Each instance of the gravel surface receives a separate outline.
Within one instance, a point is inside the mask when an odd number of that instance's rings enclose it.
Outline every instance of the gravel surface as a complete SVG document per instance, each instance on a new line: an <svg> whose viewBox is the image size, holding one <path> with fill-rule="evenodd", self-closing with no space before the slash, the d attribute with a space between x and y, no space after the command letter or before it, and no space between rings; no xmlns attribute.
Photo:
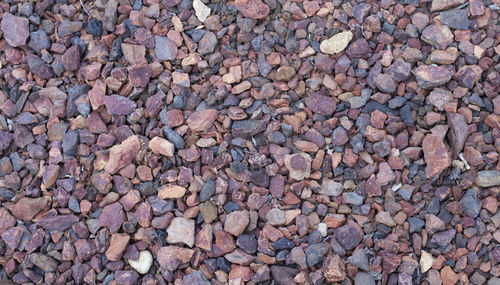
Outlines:
<svg viewBox="0 0 500 285"><path fill-rule="evenodd" d="M54 0L26 1L0 0L0 279L20 284L339 284L346 285L399 284L451 285L455 284L500 285L500 60L500 0L233 0Z"/></svg>

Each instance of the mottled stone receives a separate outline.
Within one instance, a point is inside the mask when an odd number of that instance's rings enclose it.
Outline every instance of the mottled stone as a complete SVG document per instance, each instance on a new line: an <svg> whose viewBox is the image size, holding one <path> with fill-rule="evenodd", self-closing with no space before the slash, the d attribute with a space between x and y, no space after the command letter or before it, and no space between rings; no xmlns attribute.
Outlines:
<svg viewBox="0 0 500 285"><path fill-rule="evenodd" d="M415 69L415 75L417 79L418 84L421 88L430 89L446 84L447 82L451 80L452 74L445 68L440 66L426 65L422 65Z"/></svg>
<svg viewBox="0 0 500 285"><path fill-rule="evenodd" d="M29 22L27 18L15 16L8 12L3 14L2 19L0 26L4 37L9 45L13 47L19 47L24 45L29 35Z"/></svg>

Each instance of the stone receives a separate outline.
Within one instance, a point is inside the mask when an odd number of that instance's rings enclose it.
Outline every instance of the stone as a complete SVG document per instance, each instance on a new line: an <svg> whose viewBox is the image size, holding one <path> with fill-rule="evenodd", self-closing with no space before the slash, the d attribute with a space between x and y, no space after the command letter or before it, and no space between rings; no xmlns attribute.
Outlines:
<svg viewBox="0 0 500 285"><path fill-rule="evenodd" d="M99 218L99 225L108 228L111 234L118 232L122 225L125 221L125 214L122 205L117 202L109 205L105 206Z"/></svg>
<svg viewBox="0 0 500 285"><path fill-rule="evenodd" d="M8 210L2 207L1 209L0 207L0 232L2 232L2 233L8 229L16 225L17 222L15 217L14 217L10 214Z"/></svg>
<svg viewBox="0 0 500 285"><path fill-rule="evenodd" d="M427 27L422 31L421 39L425 42L433 46L438 49L444 49L452 43L454 38L453 34L447 26L443 25L437 26L439 25L431 25Z"/></svg>
<svg viewBox="0 0 500 285"><path fill-rule="evenodd" d="M448 247L455 236L457 230L453 229L449 229L449 230L442 231L437 233L432 236L431 243L432 243L438 246L442 249L444 249Z"/></svg>
<svg viewBox="0 0 500 285"><path fill-rule="evenodd" d="M115 233L111 235L110 242L109 246L105 254L106 258L107 258L111 261L116 261L120 260L128 245L130 238L129 234L123 233Z"/></svg>
<svg viewBox="0 0 500 285"><path fill-rule="evenodd" d="M31 263L39 268L44 272L55 272L58 266L57 262L51 257L48 256L40 253L32 253L28 255L28 258Z"/></svg>
<svg viewBox="0 0 500 285"><path fill-rule="evenodd" d="M164 156L171 157L175 156L174 155L174 146L172 143L165 139L160 137L155 137L151 139L149 143L149 147L153 153L160 154Z"/></svg>
<svg viewBox="0 0 500 285"><path fill-rule="evenodd" d="M439 64L454 64L459 55L458 49L455 47L449 47L444 50L434 50L429 56L429 58L432 63Z"/></svg>
<svg viewBox="0 0 500 285"><path fill-rule="evenodd" d="M18 246L23 234L23 229L20 227L12 227L7 230L3 231L1 235L2 238L5 243L10 249L15 250Z"/></svg>
<svg viewBox="0 0 500 285"><path fill-rule="evenodd" d="M201 203L200 206L200 213L204 220L206 224L210 224L211 223L217 219L217 208L214 204L213 202L207 201L209 202Z"/></svg>
<svg viewBox="0 0 500 285"><path fill-rule="evenodd" d="M307 107L311 109L313 112L318 113L325 116L329 116L332 115L336 108L336 104L332 97L317 94L313 94L313 95L307 97L304 101Z"/></svg>
<svg viewBox="0 0 500 285"><path fill-rule="evenodd" d="M361 38L350 44L346 51L347 54L351 59L356 58L368 58L372 55L372 51L368 43L365 38Z"/></svg>
<svg viewBox="0 0 500 285"><path fill-rule="evenodd" d="M194 132L204 132L208 130L213 124L217 118L219 113L217 110L213 109L207 109L209 110L198 111L191 114L186 121L190 129Z"/></svg>
<svg viewBox="0 0 500 285"><path fill-rule="evenodd" d="M49 200L46 197L34 198L23 197L13 205L7 206L7 209L18 219L26 222L30 221L39 213L49 204Z"/></svg>
<svg viewBox="0 0 500 285"><path fill-rule="evenodd" d="M441 23L450 27L451 28L455 29L464 30L468 29L470 22L468 18L466 10L462 10L452 9L454 10L445 11L440 13L440 19Z"/></svg>
<svg viewBox="0 0 500 285"><path fill-rule="evenodd" d="M128 259L128 262L132 268L134 268L138 273L143 274L147 274L153 262L153 257L151 253L147 250L144 250L139 252L139 258L135 260Z"/></svg>
<svg viewBox="0 0 500 285"><path fill-rule="evenodd" d="M320 47L321 52L328 54L337 54L345 50L352 39L354 34L350 31L346 31L336 34L328 39L321 42Z"/></svg>
<svg viewBox="0 0 500 285"><path fill-rule="evenodd" d="M112 115L116 114L117 115L128 115L134 111L137 106L137 104L133 101L125 97L117 95L112 95L110 96L104 96L104 103L107 109L108 114Z"/></svg>
<svg viewBox="0 0 500 285"><path fill-rule="evenodd" d="M469 66L467 65L462 67L457 71L453 77L459 84L460 86L471 89L480 79L483 71L482 70L478 65L471 65Z"/></svg>
<svg viewBox="0 0 500 285"><path fill-rule="evenodd" d="M441 88L435 88L426 98L426 103L433 105L440 111L443 111L447 103L452 101L453 97L452 92L449 91Z"/></svg>
<svg viewBox="0 0 500 285"><path fill-rule="evenodd" d="M421 272L424 273L431 269L435 259L431 254L423 250L421 251L420 264Z"/></svg>
<svg viewBox="0 0 500 285"><path fill-rule="evenodd" d="M29 40L28 46L33 50L38 53L41 53L43 49L44 50L48 50L50 47L51 43L49 38L47 34L44 30L41 29L34 32L30 33L29 38L30 36L30 42Z"/></svg>
<svg viewBox="0 0 500 285"><path fill-rule="evenodd" d="M211 198L215 193L215 182L214 180L210 180L205 183L204 183L199 195L200 202L204 202Z"/></svg>
<svg viewBox="0 0 500 285"><path fill-rule="evenodd" d="M355 266L363 270L368 271L369 271L369 261L368 256L365 249L356 249L351 256L347 259L350 264Z"/></svg>
<svg viewBox="0 0 500 285"><path fill-rule="evenodd" d="M390 213L386 211L379 211L375 217L375 221L378 223L380 223L390 227L392 227L396 226L396 224Z"/></svg>
<svg viewBox="0 0 500 285"><path fill-rule="evenodd" d="M174 41L166 37L155 35L155 53L158 60L167 60L171 61L176 59L178 54L178 48Z"/></svg>
<svg viewBox="0 0 500 285"><path fill-rule="evenodd" d="M278 208L274 208L270 210L269 210L266 215L266 219L268 223L274 226L277 226L285 224L286 220L284 211Z"/></svg>
<svg viewBox="0 0 500 285"><path fill-rule="evenodd" d="M469 9L472 17L473 16L480 16L484 14L485 12L485 7L482 0L470 0L469 3Z"/></svg>
<svg viewBox="0 0 500 285"><path fill-rule="evenodd" d="M322 183L319 191L318 194L330 196L337 196L341 195L344 190L342 183L332 180L325 178Z"/></svg>
<svg viewBox="0 0 500 285"><path fill-rule="evenodd" d="M211 32L207 32L202 38L199 43L198 46L198 53L201 55L205 55L213 52L214 51L217 44L217 38L215 34ZM259 0L253 0L256 1L261 1Z"/></svg>
<svg viewBox="0 0 500 285"><path fill-rule="evenodd" d="M364 272L359 272L356 275L355 279L354 277L354 285L375 285L376 283L374 278L370 273Z"/></svg>
<svg viewBox="0 0 500 285"><path fill-rule="evenodd" d="M161 199L175 199L182 198L186 192L186 188L182 187L182 186L170 184L166 184L161 187L158 191L158 197Z"/></svg>
<svg viewBox="0 0 500 285"><path fill-rule="evenodd" d="M249 212L245 210L241 211L234 211L227 215L225 220L224 223L224 230L234 236L238 236L242 234L243 233L250 222L250 219Z"/></svg>
<svg viewBox="0 0 500 285"><path fill-rule="evenodd" d="M347 224L339 228L335 229L334 234L335 238L345 250L351 250L355 248L361 241L363 237L363 232L360 227L356 223L349 220Z"/></svg>
<svg viewBox="0 0 500 285"><path fill-rule="evenodd" d="M194 0L193 3L193 9L195 10L195 14L199 21L203 23L207 18L210 15L211 9L206 6L201 0Z"/></svg>
<svg viewBox="0 0 500 285"><path fill-rule="evenodd" d="M322 271L325 278L328 282L337 282L345 280L347 277L346 270L346 266L344 260L341 259L339 255L335 254L335 255L328 256L324 262L323 263Z"/></svg>
<svg viewBox="0 0 500 285"><path fill-rule="evenodd" d="M73 224L77 223L80 219L76 216L71 214L67 215L47 216L41 218L37 220L37 225L43 228L48 231L64 231L73 226Z"/></svg>
<svg viewBox="0 0 500 285"><path fill-rule="evenodd" d="M54 72L51 66L45 63L43 60L36 56L31 54L28 54L25 59L25 60L28 65L30 71L35 75L40 77L44 79L49 79L53 77L54 77Z"/></svg>
<svg viewBox="0 0 500 285"><path fill-rule="evenodd" d="M424 153L424 158L427 165L425 170L427 178L432 178L440 174L444 169L448 168L451 164L451 156L449 152L442 139L438 136L433 134L428 134L424 139L422 143L422 149Z"/></svg>
<svg viewBox="0 0 500 285"><path fill-rule="evenodd" d="M235 7L242 13L244 17L256 20L266 18L270 11L270 7L260 0L236 0L234 3Z"/></svg>
<svg viewBox="0 0 500 285"><path fill-rule="evenodd" d="M406 62L403 59L399 58L397 59L396 59L394 63L387 68L386 73L388 75L396 82L401 82L407 80L411 74L411 64ZM374 79L375 80L376 76Z"/></svg>
<svg viewBox="0 0 500 285"><path fill-rule="evenodd" d="M152 70L149 64L143 63L138 64L132 65L127 67L129 79L131 84L135 87L146 87L149 82L152 75Z"/></svg>
<svg viewBox="0 0 500 285"><path fill-rule="evenodd" d="M116 145L111 148L109 154L109 158L108 162L105 167L105 171L111 174L118 172L122 168L131 163L135 158L141 147L139 139L136 135L133 135L124 140L120 145Z"/></svg>
<svg viewBox="0 0 500 285"><path fill-rule="evenodd" d="M68 71L74 71L79 69L80 65L80 50L78 46L74 45L73 45L65 51L62 57L63 65L64 63L64 68Z"/></svg>
<svg viewBox="0 0 500 285"><path fill-rule="evenodd" d="M203 273L203 272L198 270L184 276L183 276L182 280L182 284L194 284L205 285L209 285L211 284L209 280L207 279Z"/></svg>
<svg viewBox="0 0 500 285"><path fill-rule="evenodd" d="M0 26L3 33L3 36L6 40L9 45L13 47L19 47L25 45L26 41L29 36L29 22L27 18L15 16L8 12L3 14L2 19Z"/></svg>
<svg viewBox="0 0 500 285"><path fill-rule="evenodd" d="M460 277L458 274L456 274L450 266L446 266L442 269L441 270L441 276L442 284L445 285L451 285L455 284L459 281Z"/></svg>
<svg viewBox="0 0 500 285"><path fill-rule="evenodd" d="M286 155L284 161L286 167L289 171L290 177L298 181L304 180L305 178L309 178L311 170L311 158L309 154L303 153L300 153L292 155Z"/></svg>
<svg viewBox="0 0 500 285"><path fill-rule="evenodd" d="M370 10L372 6L369 4L365 3L361 3L359 4L354 6L351 11L354 17L358 22L358 23L362 24L366 16L368 16Z"/></svg>
<svg viewBox="0 0 500 285"><path fill-rule="evenodd" d="M428 65L422 65L415 69L415 74L419 87L426 89L431 89L435 87L438 87L445 84L451 80L452 75L450 71L445 68L440 66Z"/></svg>
<svg viewBox="0 0 500 285"><path fill-rule="evenodd" d="M394 93L396 90L396 84L390 75L384 74L379 74L374 77L374 83L377 88L381 91L385 93Z"/></svg>
<svg viewBox="0 0 500 285"><path fill-rule="evenodd" d="M134 271L118 270L117 270L114 275L115 280L117 284L130 285L137 284L137 281L139 277L138 273Z"/></svg>
<svg viewBox="0 0 500 285"><path fill-rule="evenodd" d="M500 185L500 173L499 171L489 170L482 170L484 171L479 171L477 174L476 180L476 184L481 187L492 187Z"/></svg>
<svg viewBox="0 0 500 285"><path fill-rule="evenodd" d="M463 196L461 200L460 201L464 209L464 213L468 216L473 218L477 218L479 215L480 209L481 211L482 203L480 199L479 201L478 194L474 189L469 189Z"/></svg>
<svg viewBox="0 0 500 285"><path fill-rule="evenodd" d="M104 12L103 20L103 26L106 31L112 32L115 30L115 26L117 18L117 14L118 2L119 1L113 0L107 2Z"/></svg>
<svg viewBox="0 0 500 285"><path fill-rule="evenodd" d="M175 217L171 222L167 230L167 242L172 244L179 243L183 243L189 246L189 247L193 247L195 240L195 220L189 219L182 217Z"/></svg>
<svg viewBox="0 0 500 285"><path fill-rule="evenodd" d="M457 7L458 6L466 2L466 0L433 0L431 4L431 12L436 12L446 10Z"/></svg>
<svg viewBox="0 0 500 285"><path fill-rule="evenodd" d="M45 170L42 177L42 184L41 186L46 189L48 189L55 185L56 182L59 175L60 167L59 165L48 165Z"/></svg>
<svg viewBox="0 0 500 285"><path fill-rule="evenodd" d="M276 73L276 80L281 81L287 81L291 80L296 73L294 68L290 66L287 65L279 67Z"/></svg>
<svg viewBox="0 0 500 285"><path fill-rule="evenodd" d="M321 244L313 244L307 247L305 251L308 266L312 267L313 266L319 263L328 252L329 248L328 244L324 244L320 243Z"/></svg>
<svg viewBox="0 0 500 285"><path fill-rule="evenodd" d="M451 147L452 157L456 158L461 151L463 150L468 133L468 126L467 122L465 118L462 114L456 113L447 113L447 117L448 125L450 128L448 134L451 143Z"/></svg>

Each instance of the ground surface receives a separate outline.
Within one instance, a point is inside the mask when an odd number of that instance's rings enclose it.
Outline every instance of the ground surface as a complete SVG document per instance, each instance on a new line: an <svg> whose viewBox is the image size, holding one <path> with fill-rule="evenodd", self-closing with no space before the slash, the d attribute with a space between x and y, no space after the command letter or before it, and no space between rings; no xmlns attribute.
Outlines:
<svg viewBox="0 0 500 285"><path fill-rule="evenodd" d="M500 189L500 51L499 0L399 0L366 1L238 0L234 1L146 0L113 0L107 1L47 0L30 2L3 0L0 4L0 278L18 283L53 284L327 284L500 284L500 213L497 208Z"/></svg>

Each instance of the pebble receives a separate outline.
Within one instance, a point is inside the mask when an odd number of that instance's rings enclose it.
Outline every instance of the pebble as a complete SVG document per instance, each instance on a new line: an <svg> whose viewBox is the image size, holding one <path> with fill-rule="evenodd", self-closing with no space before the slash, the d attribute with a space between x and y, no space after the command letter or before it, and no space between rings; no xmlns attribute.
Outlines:
<svg viewBox="0 0 500 285"><path fill-rule="evenodd" d="M140 274L147 274L153 262L153 258L151 253L147 250L139 251L139 255L138 259L134 260L128 259L128 262L132 268L133 268Z"/></svg>
<svg viewBox="0 0 500 285"><path fill-rule="evenodd" d="M328 54L337 54L345 50L352 39L354 34L350 31L346 31L336 34L328 39L321 42L320 46L321 52Z"/></svg>

